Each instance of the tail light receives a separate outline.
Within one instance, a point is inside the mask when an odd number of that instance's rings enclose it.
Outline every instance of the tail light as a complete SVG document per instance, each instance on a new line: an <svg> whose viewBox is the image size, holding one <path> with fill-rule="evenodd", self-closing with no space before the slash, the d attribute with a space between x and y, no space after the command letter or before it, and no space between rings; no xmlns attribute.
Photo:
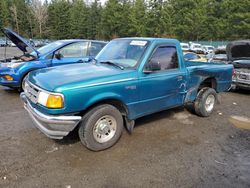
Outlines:
<svg viewBox="0 0 250 188"><path fill-rule="evenodd" d="M234 68L232 74L232 79L235 79L236 77L236 72Z"/></svg>

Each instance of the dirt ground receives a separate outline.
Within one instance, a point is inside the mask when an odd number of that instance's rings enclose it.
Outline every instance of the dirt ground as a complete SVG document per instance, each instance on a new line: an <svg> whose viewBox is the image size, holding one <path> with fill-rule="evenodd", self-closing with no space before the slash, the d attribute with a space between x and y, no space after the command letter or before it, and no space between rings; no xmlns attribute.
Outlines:
<svg viewBox="0 0 250 188"><path fill-rule="evenodd" d="M48 138L39 131L33 124L24 109L19 97L19 93L10 89L0 87L0 187L23 187L27 188L42 187L70 188L87 187L113 187L117 188L134 187L250 187L250 130L237 128L230 120L232 115L236 115L250 118L250 91L229 92L220 94L221 104L217 106L211 117L202 118L192 114L182 107L169 110L138 119L133 134L129 135L125 130L117 145L109 149L101 152L92 152L85 148L80 142L75 133L71 134L62 140L56 141ZM3 59L1 48L0 59ZM11 49L13 54L15 49Z"/></svg>

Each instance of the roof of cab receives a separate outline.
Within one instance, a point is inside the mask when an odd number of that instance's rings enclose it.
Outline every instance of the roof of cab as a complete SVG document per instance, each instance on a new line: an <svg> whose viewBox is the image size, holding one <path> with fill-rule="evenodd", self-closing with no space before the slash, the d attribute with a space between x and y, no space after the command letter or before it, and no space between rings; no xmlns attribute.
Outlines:
<svg viewBox="0 0 250 188"><path fill-rule="evenodd" d="M117 40L124 39L139 40L145 40L153 42L155 41L164 42L169 42L178 43L180 42L176 39L166 38L158 38L144 37L126 37L124 38L117 38L113 40Z"/></svg>
<svg viewBox="0 0 250 188"><path fill-rule="evenodd" d="M60 41L64 43L79 42L85 41L90 42L97 42L106 44L108 42L104 41L96 40L82 39L66 39L62 40L57 40Z"/></svg>

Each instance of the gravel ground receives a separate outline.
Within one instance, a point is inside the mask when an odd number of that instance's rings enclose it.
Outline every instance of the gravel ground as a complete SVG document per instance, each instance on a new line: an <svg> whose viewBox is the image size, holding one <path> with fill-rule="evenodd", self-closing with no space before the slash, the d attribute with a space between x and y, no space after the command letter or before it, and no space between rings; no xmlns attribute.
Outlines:
<svg viewBox="0 0 250 188"><path fill-rule="evenodd" d="M133 134L129 135L125 130L117 145L107 150L99 152L93 152L86 149L80 142L74 132L62 140L56 141L48 138L35 128L24 109L19 97L19 93L8 88L0 87L0 187L23 187L27 188L42 187L114 187L219 187L250 187L250 129L239 129L230 122L231 115L236 115L250 118L250 91L231 92L220 94L221 104L217 106L211 117L205 118L198 117L181 107L165 111L138 119ZM15 48L10 48L9 55L16 52ZM0 59L3 59L1 48L0 50Z"/></svg>

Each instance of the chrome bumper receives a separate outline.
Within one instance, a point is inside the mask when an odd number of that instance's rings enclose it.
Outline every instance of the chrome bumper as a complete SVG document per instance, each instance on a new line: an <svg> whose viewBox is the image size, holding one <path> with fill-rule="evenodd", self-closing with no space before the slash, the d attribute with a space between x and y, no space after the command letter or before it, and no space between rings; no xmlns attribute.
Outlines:
<svg viewBox="0 0 250 188"><path fill-rule="evenodd" d="M47 136L54 139L61 139L74 129L81 120L81 116L58 116L46 115L40 112L31 106L24 93L21 93L20 97L24 102L24 107L27 111L34 123L37 128Z"/></svg>
<svg viewBox="0 0 250 188"><path fill-rule="evenodd" d="M246 89L250 89L250 81L248 80L234 80L233 79L231 88L234 89L239 88Z"/></svg>

